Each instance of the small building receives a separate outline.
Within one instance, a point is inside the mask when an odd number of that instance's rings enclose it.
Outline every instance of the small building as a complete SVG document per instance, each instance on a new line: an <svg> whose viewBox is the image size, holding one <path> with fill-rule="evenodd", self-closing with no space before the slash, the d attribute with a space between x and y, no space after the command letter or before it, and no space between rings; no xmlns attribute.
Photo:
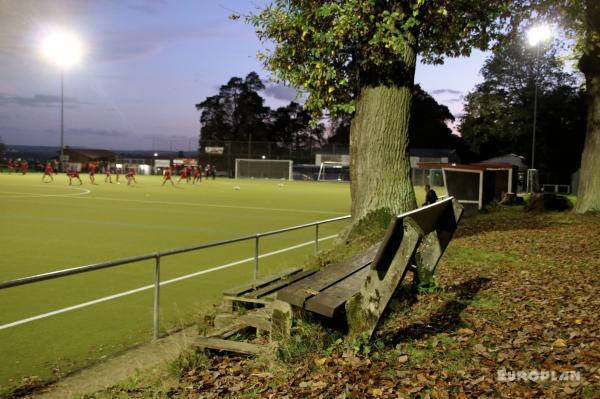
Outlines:
<svg viewBox="0 0 600 399"><path fill-rule="evenodd" d="M511 153L481 161L480 160L479 164L510 164L516 166L522 172L527 170L528 166L525 162L525 157L515 154Z"/></svg>
<svg viewBox="0 0 600 399"><path fill-rule="evenodd" d="M460 157L455 149L415 148L409 149L410 163L412 168L418 167L417 163L441 163L445 164L460 163L461 161Z"/></svg>
<svg viewBox="0 0 600 399"><path fill-rule="evenodd" d="M86 165L90 162L113 162L117 159L117 155L111 151L99 149L75 149L67 147L63 152L65 156L66 161L70 163L80 163Z"/></svg>

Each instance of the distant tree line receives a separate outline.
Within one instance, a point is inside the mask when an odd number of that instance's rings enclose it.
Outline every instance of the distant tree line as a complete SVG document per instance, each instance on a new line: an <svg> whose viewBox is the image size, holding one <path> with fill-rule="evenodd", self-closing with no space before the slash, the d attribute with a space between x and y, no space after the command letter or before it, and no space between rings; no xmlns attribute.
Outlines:
<svg viewBox="0 0 600 399"><path fill-rule="evenodd" d="M224 85L220 87L218 94L208 97L200 103L196 104L196 109L201 112L200 121L201 127L200 140L231 141L267 141L280 144L297 151L332 144L349 145L350 126L352 115L342 114L329 120L330 128L326 129L325 123L311 124L311 114L300 104L292 101L286 106L274 110L265 105L265 99L258 93L266 88L256 72L251 72L245 78L233 77ZM462 156L467 156L467 147L459 136L453 134L447 123L455 120L447 107L438 103L417 84L414 88L412 112L409 130L412 146L416 148L454 148L462 152Z"/></svg>

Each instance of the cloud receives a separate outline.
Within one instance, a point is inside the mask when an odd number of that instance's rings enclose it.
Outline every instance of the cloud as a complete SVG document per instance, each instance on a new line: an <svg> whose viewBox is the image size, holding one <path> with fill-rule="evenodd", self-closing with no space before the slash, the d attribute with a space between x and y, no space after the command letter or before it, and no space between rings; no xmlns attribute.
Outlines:
<svg viewBox="0 0 600 399"><path fill-rule="evenodd" d="M299 101L300 99L298 91L294 88L283 84L273 84L267 86L264 91L267 96L277 99L287 101Z"/></svg>
<svg viewBox="0 0 600 399"><path fill-rule="evenodd" d="M29 107L59 107L61 103L61 98L59 95L37 94L30 97L16 96L10 96L0 93L0 106L13 105ZM82 105L88 105L88 103L78 100L77 98L65 96L64 99L64 104L65 108L78 108Z"/></svg>
<svg viewBox="0 0 600 399"><path fill-rule="evenodd" d="M463 92L458 90L448 89L438 89L431 91L431 94L442 94L446 93L456 95L462 94Z"/></svg>
<svg viewBox="0 0 600 399"><path fill-rule="evenodd" d="M464 100L464 95L463 97L462 95L455 98L444 99L440 101L447 103L462 103Z"/></svg>

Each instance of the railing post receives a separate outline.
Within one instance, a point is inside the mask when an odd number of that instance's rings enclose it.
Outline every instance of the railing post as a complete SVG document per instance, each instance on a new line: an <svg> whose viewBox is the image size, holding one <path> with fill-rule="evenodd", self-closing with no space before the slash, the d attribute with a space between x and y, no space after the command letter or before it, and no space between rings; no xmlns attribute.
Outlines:
<svg viewBox="0 0 600 399"><path fill-rule="evenodd" d="M315 256L317 255L318 251L319 233L319 224L315 224L315 243L314 252Z"/></svg>
<svg viewBox="0 0 600 399"><path fill-rule="evenodd" d="M155 276L154 299L153 326L153 336L154 340L159 340L159 306L160 284L160 255L157 253L155 256Z"/></svg>
<svg viewBox="0 0 600 399"><path fill-rule="evenodd" d="M256 280L258 277L258 241L260 237L260 235L256 234L258 235L254 236L254 279Z"/></svg>
<svg viewBox="0 0 600 399"><path fill-rule="evenodd" d="M254 280L256 280L257 279L259 263L259 240L260 236L257 234L255 237L255 246L254 265Z"/></svg>

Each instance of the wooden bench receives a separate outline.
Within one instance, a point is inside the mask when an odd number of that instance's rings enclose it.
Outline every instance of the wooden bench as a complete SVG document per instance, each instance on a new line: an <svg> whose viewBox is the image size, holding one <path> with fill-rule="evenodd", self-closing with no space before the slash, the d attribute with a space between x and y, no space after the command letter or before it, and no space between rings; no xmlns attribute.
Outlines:
<svg viewBox="0 0 600 399"><path fill-rule="evenodd" d="M413 273L417 282L428 282L432 279L439 261L450 241L462 215L462 207L454 198L450 197L434 204L399 215L391 222L381 244L370 248L363 253L338 264L329 267L282 289L277 292L277 299L303 309L329 317L333 317L337 314L344 316L348 324L350 337L373 332L391 297L403 281L409 271Z"/></svg>
<svg viewBox="0 0 600 399"><path fill-rule="evenodd" d="M439 260L447 247L459 222L463 208L452 196L434 204L399 215L392 220L382 242L357 255L318 271L306 271L299 269L290 269L243 286L224 292L222 309L215 321L215 326L223 329L236 323L268 332L273 339L289 333L293 308L298 308L328 317L341 317L346 319L350 338L366 334L371 335L394 293L409 272L413 273L415 282L426 283L432 279ZM235 304L252 304L241 317L235 317ZM213 341L205 347L228 350L229 344L219 345ZM255 320L261 318L261 323Z"/></svg>

